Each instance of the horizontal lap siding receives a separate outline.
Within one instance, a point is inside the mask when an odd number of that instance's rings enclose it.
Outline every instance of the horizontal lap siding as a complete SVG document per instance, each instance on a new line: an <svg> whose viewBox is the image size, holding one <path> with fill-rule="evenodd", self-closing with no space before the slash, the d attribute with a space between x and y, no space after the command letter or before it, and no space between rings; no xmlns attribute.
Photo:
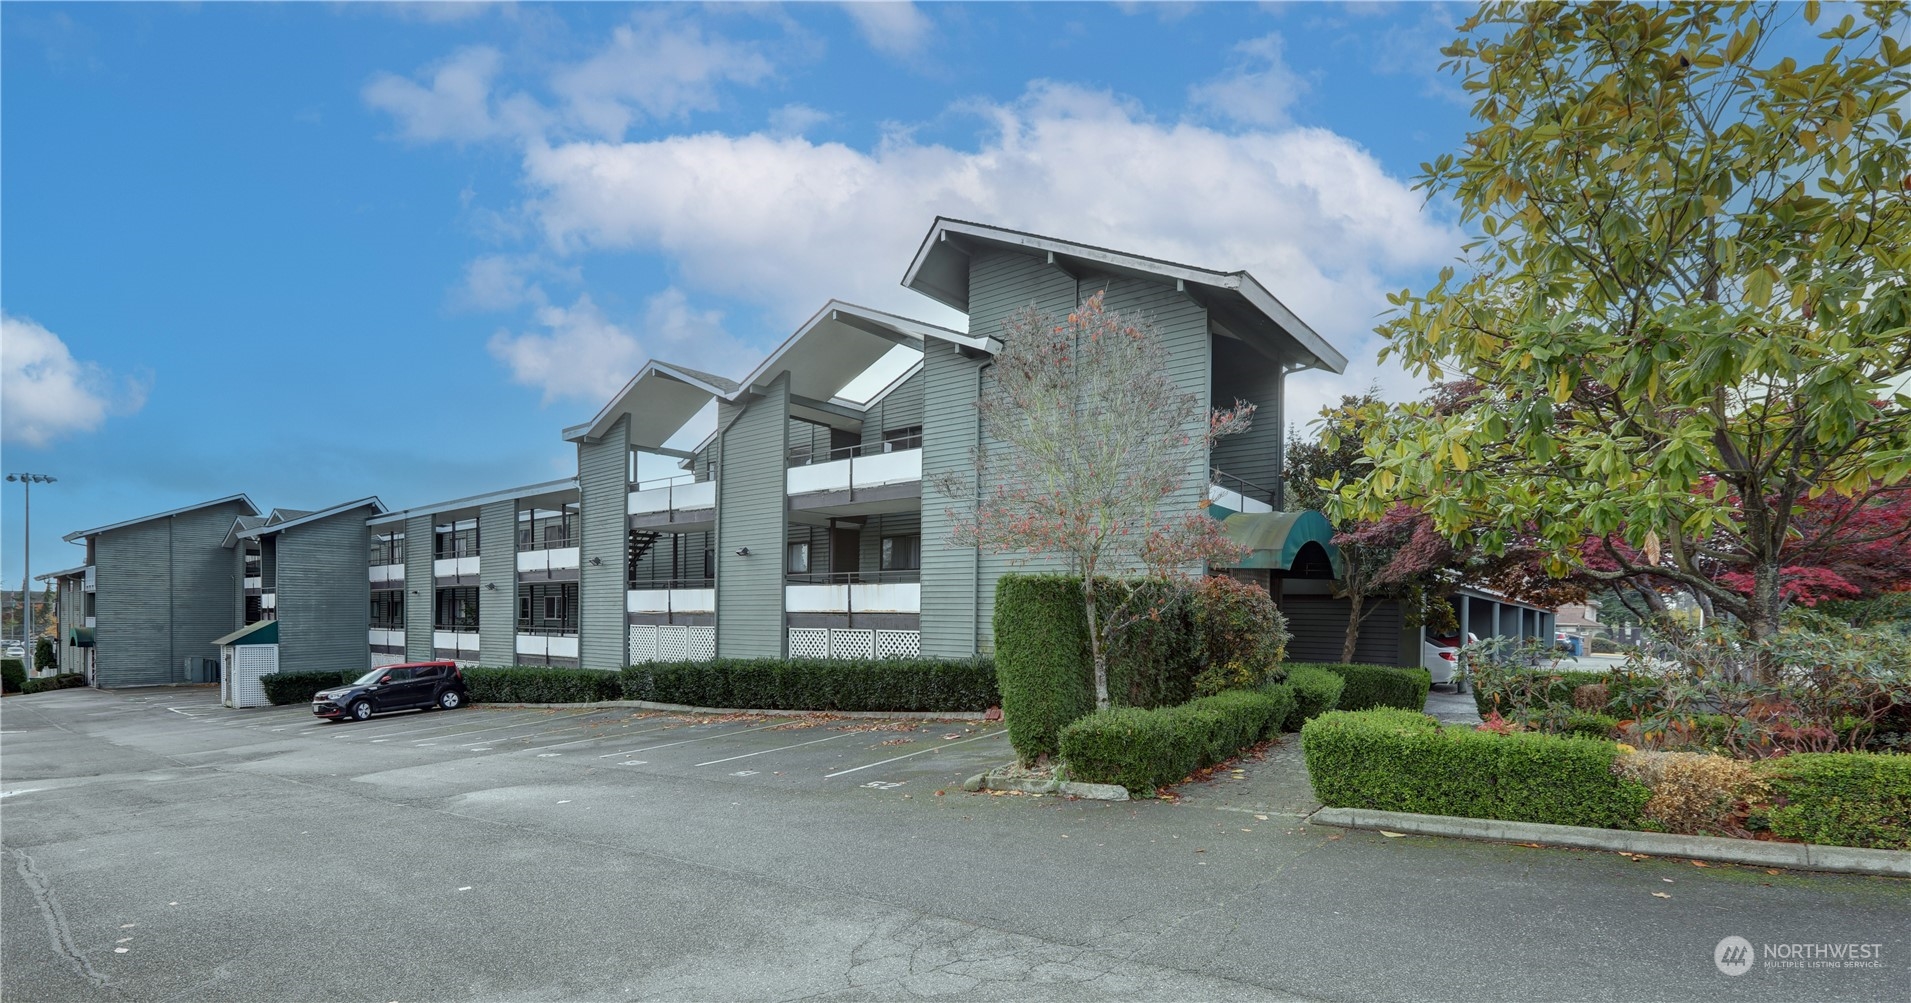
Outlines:
<svg viewBox="0 0 1911 1003"><path fill-rule="evenodd" d="M977 553L974 548L954 546L948 539L953 525L947 510L958 503L933 488L935 476L946 471L968 472L977 423L974 402L978 362L960 356L953 345L933 340L926 343L923 375L925 379L923 479L924 487L920 520L923 538L921 582L921 649L923 656L952 658L972 656L976 653L975 588Z"/></svg>
<svg viewBox="0 0 1911 1003"><path fill-rule="evenodd" d="M880 449L885 431L901 429L924 424L924 394L925 382L923 373L919 371L874 405L866 415L861 438L862 445L867 449Z"/></svg>
<svg viewBox="0 0 1911 1003"><path fill-rule="evenodd" d="M1213 464L1223 472L1277 492L1281 475L1284 431L1280 396L1283 378L1279 364L1236 340L1213 335L1214 367L1212 407L1230 408L1238 398L1258 406L1247 432L1221 439L1213 451Z"/></svg>
<svg viewBox="0 0 1911 1003"><path fill-rule="evenodd" d="M175 683L191 680L183 665L184 658L216 658L213 640L233 630L234 592L241 588L222 538L243 509L235 503L205 508L100 534L96 539L96 653L101 687L113 687Z"/></svg>
<svg viewBox="0 0 1911 1003"><path fill-rule="evenodd" d="M865 525L859 541L860 549L860 569L867 572L880 570L881 542L883 537L896 536L921 535L923 531L923 514L919 512L887 513L871 517ZM942 499L930 499L929 502L940 504Z"/></svg>
<svg viewBox="0 0 1911 1003"><path fill-rule="evenodd" d="M719 417L734 418L720 436L717 488L717 652L720 657L781 657L785 649L784 608L784 552L787 518L785 462L789 430L789 377L784 373L738 413L731 411ZM749 556L738 556L735 551L748 547Z"/></svg>
<svg viewBox="0 0 1911 1003"><path fill-rule="evenodd" d="M410 518L405 523L405 582L406 588L404 612L406 659L412 661L424 661L433 659L433 622L435 602L434 568L434 520L429 515Z"/></svg>
<svg viewBox="0 0 1911 1003"><path fill-rule="evenodd" d="M277 534L279 559L279 666L281 671L357 671L367 662L369 606L368 552L364 520L374 512L369 506L332 516L319 522L293 527Z"/></svg>
<svg viewBox="0 0 1911 1003"><path fill-rule="evenodd" d="M1291 635L1287 648L1287 661L1338 663L1341 659L1350 605L1347 599L1339 598L1284 595L1280 604ZM1356 646L1355 662L1392 665L1401 663L1402 611L1396 602L1386 601L1363 620Z"/></svg>
<svg viewBox="0 0 1911 1003"><path fill-rule="evenodd" d="M628 560L629 416L620 417L600 442L578 444L581 539L579 651L582 667L609 670L627 665L626 594ZM485 651L487 661L492 660L492 652ZM515 661L514 644L509 657Z"/></svg>

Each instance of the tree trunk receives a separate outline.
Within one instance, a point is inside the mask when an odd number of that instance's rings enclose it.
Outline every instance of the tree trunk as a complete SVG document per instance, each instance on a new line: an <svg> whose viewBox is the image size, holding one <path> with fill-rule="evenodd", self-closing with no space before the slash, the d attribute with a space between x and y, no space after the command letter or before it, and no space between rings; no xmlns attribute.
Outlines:
<svg viewBox="0 0 1911 1003"><path fill-rule="evenodd" d="M1754 645L1761 645L1776 635L1782 623L1783 607L1779 563L1775 560L1759 562L1753 569L1753 587L1747 603L1748 610L1745 625ZM1776 683L1777 667L1767 652L1755 649L1752 661L1753 676L1755 681L1762 684Z"/></svg>
<svg viewBox="0 0 1911 1003"><path fill-rule="evenodd" d="M1353 663L1355 656L1363 614L1363 596L1357 592L1351 592L1349 596L1349 616L1343 644L1342 663Z"/></svg>
<svg viewBox="0 0 1911 1003"><path fill-rule="evenodd" d="M1085 610L1091 653L1092 671L1096 705L1097 709L1107 709L1110 705L1108 690L1106 659L1097 607L1097 595L1092 574L1084 579Z"/></svg>

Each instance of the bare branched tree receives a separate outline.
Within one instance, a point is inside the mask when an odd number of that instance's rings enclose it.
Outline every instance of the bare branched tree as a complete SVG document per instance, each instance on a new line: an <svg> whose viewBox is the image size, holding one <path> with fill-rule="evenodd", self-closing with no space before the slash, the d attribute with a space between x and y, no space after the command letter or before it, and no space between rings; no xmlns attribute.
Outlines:
<svg viewBox="0 0 1911 1003"><path fill-rule="evenodd" d="M1178 510L1173 501L1216 439L1247 429L1255 406L1238 400L1228 411L1210 410L1204 396L1179 386L1168 371L1168 354L1152 322L1141 316L1107 309L1099 292L1061 320L1029 306L1003 321L1003 346L976 404L986 439L999 445L974 451L974 470L937 477L933 485L951 500L952 543L1027 557L1062 556L1082 581L1097 707L1109 706L1107 656L1119 632L1148 614L1136 589L1103 609L1097 576L1142 571L1152 576L1187 577L1209 562L1237 558L1240 550L1206 512L1205 490L1197 507Z"/></svg>

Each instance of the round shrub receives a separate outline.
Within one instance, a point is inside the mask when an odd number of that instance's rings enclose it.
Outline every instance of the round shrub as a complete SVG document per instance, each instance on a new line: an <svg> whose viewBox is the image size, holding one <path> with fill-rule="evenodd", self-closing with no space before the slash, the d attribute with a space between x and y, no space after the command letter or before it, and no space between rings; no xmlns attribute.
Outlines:
<svg viewBox="0 0 1911 1003"><path fill-rule="evenodd" d="M1342 677L1317 666L1301 664L1288 667L1283 683L1294 695L1295 707L1282 728L1286 731L1298 731L1306 721L1337 708L1346 683Z"/></svg>
<svg viewBox="0 0 1911 1003"><path fill-rule="evenodd" d="M1257 585L1222 576L1212 576L1201 579L1192 589L1196 658L1202 667L1193 682L1196 695L1210 695L1231 689L1256 689L1276 674L1289 638L1284 618L1266 590Z"/></svg>

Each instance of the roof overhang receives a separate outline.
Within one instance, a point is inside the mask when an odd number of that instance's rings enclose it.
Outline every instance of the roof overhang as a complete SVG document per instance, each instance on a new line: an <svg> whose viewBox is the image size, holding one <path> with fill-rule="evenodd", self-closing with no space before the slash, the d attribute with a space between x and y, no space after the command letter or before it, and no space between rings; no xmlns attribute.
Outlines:
<svg viewBox="0 0 1911 1003"><path fill-rule="evenodd" d="M988 225L938 217L904 275L903 285L966 314L969 310L969 259L978 247L996 247L1035 256L1072 274L1099 272L1171 284L1203 305L1223 331L1248 342L1285 363L1343 373L1348 360L1246 271L1222 272Z"/></svg>
<svg viewBox="0 0 1911 1003"><path fill-rule="evenodd" d="M900 316L832 299L786 340L743 381L744 392L755 392L788 373L792 397L805 401L844 405L851 412L860 411L862 403L838 401L840 392L899 345L921 351L927 338L955 341L960 344L979 343L965 334Z"/></svg>
<svg viewBox="0 0 1911 1003"><path fill-rule="evenodd" d="M70 577L82 577L86 570L86 565L47 573L34 577L36 581L48 582Z"/></svg>
<svg viewBox="0 0 1911 1003"><path fill-rule="evenodd" d="M245 645L266 645L279 643L278 619L260 621L211 641L212 646Z"/></svg>
<svg viewBox="0 0 1911 1003"><path fill-rule="evenodd" d="M1225 567L1244 569L1291 570L1303 547L1311 543L1320 545L1330 562L1336 579L1344 574L1344 561L1339 549L1331 542L1334 532L1331 524L1322 513L1310 510L1297 512L1235 513L1223 520L1224 532L1231 541L1246 551L1245 557Z"/></svg>
<svg viewBox="0 0 1911 1003"><path fill-rule="evenodd" d="M172 517L206 508L233 503L241 504L249 515L260 515L259 509L244 492L233 495L99 527L72 532L61 538L66 542L75 542L87 537L160 519Z"/></svg>
<svg viewBox="0 0 1911 1003"><path fill-rule="evenodd" d="M600 442L620 417L628 417L631 442L636 448L657 451L704 407L713 399L731 396L738 388L730 381L673 364L652 360L646 364L590 422L565 429L562 436L569 442Z"/></svg>
<svg viewBox="0 0 1911 1003"><path fill-rule="evenodd" d="M566 478L552 481L503 489L498 491L393 511L368 519L368 526L401 524L411 518L461 512L468 510L473 512L483 505L501 501L513 501L523 499L545 500L551 498L561 498L565 501L573 500L578 492L575 478Z"/></svg>
<svg viewBox="0 0 1911 1003"><path fill-rule="evenodd" d="M325 520L363 508L370 508L372 517L384 514L387 508L375 495L315 511L281 522L269 523L232 534L238 539L256 539L280 533L293 528Z"/></svg>

